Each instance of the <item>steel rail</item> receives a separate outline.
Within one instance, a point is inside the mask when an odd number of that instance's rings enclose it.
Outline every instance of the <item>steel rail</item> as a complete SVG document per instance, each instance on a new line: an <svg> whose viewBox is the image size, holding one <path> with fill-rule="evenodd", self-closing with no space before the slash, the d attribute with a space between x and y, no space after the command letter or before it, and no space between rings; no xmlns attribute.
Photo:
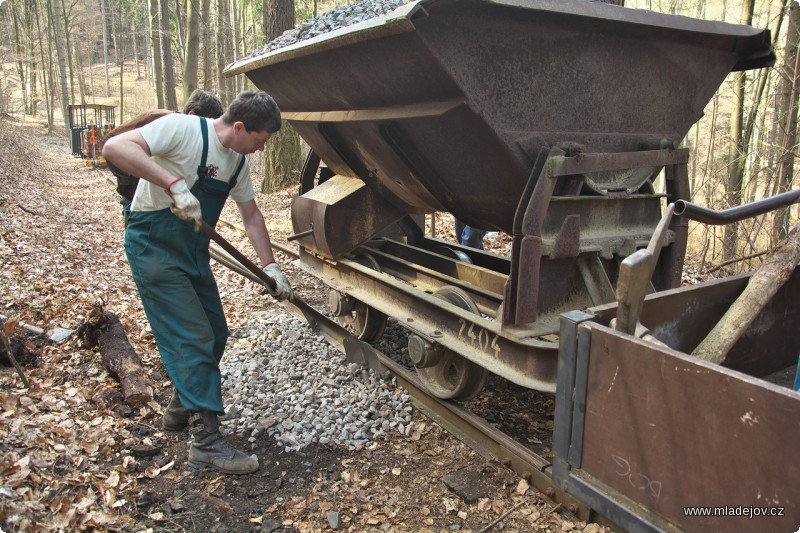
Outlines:
<svg viewBox="0 0 800 533"><path fill-rule="evenodd" d="M399 385L408 391L415 406L434 422L442 427L472 449L487 459L497 461L513 471L554 502L562 505L565 512L580 520L587 521L603 519L589 507L553 484L551 474L551 463L480 417L453 402L442 400L430 394L413 371L407 369L370 345L358 340L347 330L333 320L317 312L311 325L316 332L321 334L335 347L352 360L355 352L360 352L361 360L374 361L369 366L384 376L394 375ZM266 285L259 277L253 275L233 258L212 247L211 256L221 264L259 284ZM308 320L308 311L286 302L280 302L284 308L299 319ZM272 241L272 246L291 257L298 258L300 252L292 247Z"/></svg>

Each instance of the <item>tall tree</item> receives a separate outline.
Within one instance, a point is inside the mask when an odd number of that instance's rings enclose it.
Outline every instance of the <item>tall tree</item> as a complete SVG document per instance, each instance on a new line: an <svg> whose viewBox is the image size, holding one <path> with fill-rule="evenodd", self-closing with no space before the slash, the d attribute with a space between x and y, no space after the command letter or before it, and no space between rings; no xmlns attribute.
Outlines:
<svg viewBox="0 0 800 533"><path fill-rule="evenodd" d="M153 65L153 80L156 91L157 103L158 108L165 108L164 92L162 81L161 40L159 34L160 30L159 19L159 0L149 0L148 6L149 10L150 36Z"/></svg>
<svg viewBox="0 0 800 533"><path fill-rule="evenodd" d="M797 148L798 106L798 98L800 90L800 7L796 2L792 2L789 8L787 39L781 71L781 88L779 96L780 100L779 106L782 112L779 117L780 127L780 141L778 169L778 193L787 191L792 187L796 152ZM772 238L775 243L787 235L788 218L789 212L786 208L776 211L773 219Z"/></svg>
<svg viewBox="0 0 800 533"><path fill-rule="evenodd" d="M261 189L265 194L276 191L298 182L302 162L299 134L285 121L281 129L268 144L265 153L265 175ZM265 0L264 8L265 16L264 21L267 43L279 36L285 31L294 27L294 20L295 16L293 0Z"/></svg>
<svg viewBox="0 0 800 533"><path fill-rule="evenodd" d="M216 35L217 47L217 69L218 95L225 108L233 99L233 80L224 76L223 73L225 67L233 61L233 50L232 46L233 40L230 13L230 7L229 0L218 0L217 21L217 26L218 30Z"/></svg>
<svg viewBox="0 0 800 533"><path fill-rule="evenodd" d="M75 60L79 89L80 103L85 104L87 92L86 82L83 73L83 69L80 50L80 45L77 39L73 39L73 43L74 49L73 56Z"/></svg>
<svg viewBox="0 0 800 533"><path fill-rule="evenodd" d="M204 82L203 86L207 89L212 86L213 75L212 57L209 52L211 49L211 40L210 35L211 29L210 12L211 14L210 0L201 0L202 6L201 16L203 51L203 70Z"/></svg>
<svg viewBox="0 0 800 533"><path fill-rule="evenodd" d="M72 31L72 26L70 23L70 18L64 0L58 0L58 4L60 7L60 11L64 19L64 35L66 43L67 67L69 71L70 102L74 101L75 97L75 74L73 64L72 52L73 48L71 43Z"/></svg>
<svg viewBox="0 0 800 533"><path fill-rule="evenodd" d="M60 83L60 106L64 120L65 131L69 132L69 126L67 118L66 107L69 103L67 70L66 66L67 60L65 50L65 44L63 40L64 32L63 10L59 8L61 4L60 0L48 0L48 7L49 17L51 21L52 37L57 58Z"/></svg>
<svg viewBox="0 0 800 533"><path fill-rule="evenodd" d="M13 1L10 5L11 11L11 16L13 20L13 31L17 64L17 68L20 81L22 95L23 107L27 111L27 96L26 73L24 60L26 56L25 52L23 36L21 36L20 27L21 25L19 21L20 15L17 9L17 2Z"/></svg>
<svg viewBox="0 0 800 533"><path fill-rule="evenodd" d="M21 27L24 32L24 43L25 47L24 56L28 63L27 74L27 78L21 78L21 83L27 84L28 90L27 99L25 106L28 113L33 116L37 116L37 104L38 100L37 85L37 70L39 63L36 56L37 52L37 48L36 43L39 42L39 55L42 59L44 56L43 50L39 39L35 39L33 35L42 35L39 22L37 3L33 0L22 0L23 12L21 22ZM34 24L38 29L34 32Z"/></svg>
<svg viewBox="0 0 800 533"><path fill-rule="evenodd" d="M109 47L109 35L107 20L107 11L106 0L100 0L101 15L102 21L102 28L103 46L106 90L105 92L105 96L110 96L110 86L109 63L108 53Z"/></svg>
<svg viewBox="0 0 800 533"><path fill-rule="evenodd" d="M240 43L240 23L237 0L231 0L232 4L232 10L231 8L232 18L232 60L237 57L241 57L239 45ZM233 85L231 89L233 93L238 93L239 87L235 78L232 79Z"/></svg>
<svg viewBox="0 0 800 533"><path fill-rule="evenodd" d="M188 13L186 18L187 22L186 37L186 43L183 73L183 101L185 102L189 96L198 86L198 72L199 58L201 6L199 0L187 0L186 4Z"/></svg>
<svg viewBox="0 0 800 533"><path fill-rule="evenodd" d="M178 110L175 88L175 71L173 66L173 62L171 46L170 31L169 4L168 0L158 0L160 11L159 21L160 23L160 36L162 63L163 71L162 71L165 101L164 103L167 109L174 110Z"/></svg>
<svg viewBox="0 0 800 533"><path fill-rule="evenodd" d="M728 157L728 173L726 183L726 198L728 206L735 206L741 204L743 181L746 161L743 128L744 117L746 73L742 71L734 73L733 95L734 99L729 128L730 134L730 141ZM736 254L739 227L737 223L732 223L725 226L723 241L723 261L731 260ZM744 0L741 7L740 23L748 25L752 23L754 4L754 0Z"/></svg>
<svg viewBox="0 0 800 533"><path fill-rule="evenodd" d="M43 85L47 110L48 126L48 133L52 131L52 115L50 112L50 104L48 82L47 76L48 72L47 68L48 62L46 61L43 43L40 42L38 47L41 59L41 66ZM36 116L36 88L35 65L32 69L31 89L32 107L31 114ZM37 31L39 35L43 35L40 19L40 9L36 2L32 1L30 4L35 18ZM31 44L31 50L35 49Z"/></svg>

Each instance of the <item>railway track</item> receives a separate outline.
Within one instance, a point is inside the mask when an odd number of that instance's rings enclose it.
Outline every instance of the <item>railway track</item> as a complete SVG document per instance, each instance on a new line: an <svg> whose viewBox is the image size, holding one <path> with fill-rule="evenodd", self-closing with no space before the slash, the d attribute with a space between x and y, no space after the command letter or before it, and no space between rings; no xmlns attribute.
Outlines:
<svg viewBox="0 0 800 533"><path fill-rule="evenodd" d="M284 308L298 318L306 321L315 332L325 337L328 342L345 354L348 360L362 364L385 377L394 376L400 386L408 391L415 406L429 418L452 434L465 444L489 460L495 460L513 471L550 499L572 518L584 521L608 522L590 508L553 484L551 472L552 465L549 461L477 415L454 402L437 398L428 392L414 371L408 369L369 344L359 340L333 319L306 305L298 306L288 302L281 302ZM266 284L223 250L212 243L211 255L218 263L263 286ZM295 248L284 244L273 242L272 246L289 257L296 259L300 256Z"/></svg>

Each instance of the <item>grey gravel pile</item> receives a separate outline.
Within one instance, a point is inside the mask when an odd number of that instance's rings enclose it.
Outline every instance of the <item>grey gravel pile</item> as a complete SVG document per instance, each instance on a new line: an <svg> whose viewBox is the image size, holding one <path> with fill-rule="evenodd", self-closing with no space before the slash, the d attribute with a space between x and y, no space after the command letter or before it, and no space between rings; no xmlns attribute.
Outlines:
<svg viewBox="0 0 800 533"><path fill-rule="evenodd" d="M322 336L314 334L306 324L277 310L274 315L258 320L229 340L228 347L221 363L223 396L226 412L222 420L224 433L245 434L254 446L257 439L265 433L279 442L286 451L300 450L312 443L343 445L351 449L358 449L393 432L409 436L413 430L412 406L407 392L395 386L394 380L385 381L358 365L346 363L343 354L328 344Z"/></svg>
<svg viewBox="0 0 800 533"><path fill-rule="evenodd" d="M312 443L340 444L352 449L358 449L393 432L409 436L413 430L412 409L408 393L357 365L345 364L344 355L327 343L324 338L313 334L305 323L280 312L237 333L236 338L230 340L221 364L226 415L223 419L223 430L227 433L246 434L254 445L258 437L265 433L279 442L288 451L300 450ZM344 27L386 14L405 4L408 0L364 0L347 6L338 7L285 32L252 55L260 55ZM389 327L378 348L385 353L397 353L406 343L403 332Z"/></svg>
<svg viewBox="0 0 800 533"><path fill-rule="evenodd" d="M262 54L344 27L386 14L407 3L407 0L365 0L346 6L338 7L324 13L314 19L307 19L296 28L288 30L262 48L254 52L251 56L256 56Z"/></svg>

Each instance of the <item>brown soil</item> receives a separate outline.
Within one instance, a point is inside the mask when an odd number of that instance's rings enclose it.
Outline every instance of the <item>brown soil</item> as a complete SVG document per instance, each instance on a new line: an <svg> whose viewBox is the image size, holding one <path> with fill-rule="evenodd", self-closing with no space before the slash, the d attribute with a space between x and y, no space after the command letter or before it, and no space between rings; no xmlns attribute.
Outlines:
<svg viewBox="0 0 800 533"><path fill-rule="evenodd" d="M156 386L154 404L134 409L122 403L118 385L106 372L97 349L86 346L76 334L57 344L18 327L9 332L32 388L26 390L14 368L0 365L0 527L3 531L104 530L141 531L327 531L336 526L348 531L483 531L490 527L498 531L601 531L600 526L572 521L506 468L482 458L418 413L414 414L418 431L406 438L395 434L356 453L339 447L316 445L295 453L286 453L264 434L258 438L255 450L263 465L256 474L238 477L188 471L186 463L188 433L171 434L160 431L160 412L171 391L138 300L123 253L121 215L110 172L89 168L70 155L67 138L31 134L31 126L7 122L0 127L0 285L3 295L0 314L49 331L58 326L76 328L84 322L93 305L101 304L121 317L130 340ZM275 306L254 284L220 268L216 273L232 331ZM275 241L289 234L288 205L293 191L258 198ZM463 469L479 476L479 496L466 500L450 490L441 478ZM286 270L295 287L308 302L323 302L327 299L306 276L287 265ZM249 256L252 251L241 235L221 225L219 230ZM235 435L231 441L242 449L250 449L244 437ZM452 230L445 215L439 224L440 235ZM236 223L238 215L228 206L224 216ZM545 438L552 426L544 421L541 428Z"/></svg>

